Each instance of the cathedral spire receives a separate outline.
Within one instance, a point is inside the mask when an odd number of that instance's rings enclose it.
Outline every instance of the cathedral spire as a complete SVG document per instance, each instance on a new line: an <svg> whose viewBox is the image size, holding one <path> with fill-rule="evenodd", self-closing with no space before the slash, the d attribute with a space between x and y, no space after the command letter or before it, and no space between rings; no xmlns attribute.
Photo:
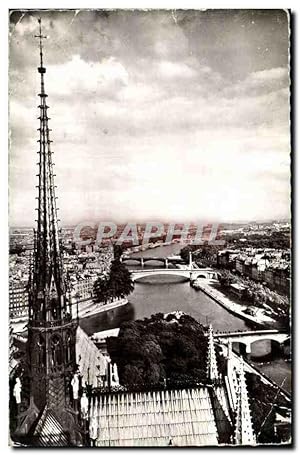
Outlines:
<svg viewBox="0 0 300 455"><path fill-rule="evenodd" d="M209 380L215 380L219 379L219 375L216 356L214 343L213 330L211 323L209 326L208 333L208 348L207 369L207 376Z"/></svg>
<svg viewBox="0 0 300 455"><path fill-rule="evenodd" d="M37 226L34 232L34 244L33 265L29 285L29 311L27 353L27 367L24 371L24 383L29 385L29 401L25 396L23 405L28 406L22 415L18 416L20 423L15 433L17 437L27 437L30 445L35 445L35 441L49 437L43 433L55 425L62 442L69 445L76 444L78 438L82 441L80 421L76 407L76 401L72 395L71 388L71 381L77 369L76 358L76 337L78 325L78 320L72 320L71 303L67 303L65 278L63 272L62 255L59 242L57 213L51 145L48 112L49 107L46 102L47 96L45 88L45 79L46 69L43 58L43 41L46 37L42 34L41 19L39 19L39 35L38 33L40 59L38 70L40 75L39 112L39 136L38 187L38 209Z"/></svg>
<svg viewBox="0 0 300 455"><path fill-rule="evenodd" d="M255 445L256 443L255 435L253 429L247 388L244 370L243 362L241 360L240 366L237 395L236 418L235 425L234 440L235 444L240 445Z"/></svg>
<svg viewBox="0 0 300 455"><path fill-rule="evenodd" d="M42 33L41 19L39 19L39 32L36 36L39 40L39 48L40 60L38 70L40 76L39 111L39 134L38 187L38 209L37 226L34 232L34 243L33 266L29 292L28 354L27 358L31 389L30 395L40 412L46 406L57 411L56 413L65 412L70 403L69 384L76 367L76 332L79 321L73 321L71 315L71 302L67 302L65 277L63 271L62 255L59 242L57 213L54 178L50 135L47 99L45 87L45 80L46 68L44 64L43 47L43 41L46 37Z"/></svg>
<svg viewBox="0 0 300 455"><path fill-rule="evenodd" d="M58 224L54 178L55 176L53 171L54 165L52 158L50 131L48 124L49 119L48 114L47 95L45 89L45 81L46 67L44 66L43 45L43 40L47 38L42 33L41 19L39 19L39 34L34 36L39 39L39 46L40 62L37 69L40 75L39 112L39 137L38 141L39 145L38 156L38 187L37 227L35 235L34 265L33 272L32 289L30 301L30 319L41 322L44 321L50 322L54 320L63 319L70 310L67 306L61 254L58 233ZM57 291L55 295L49 291L55 287Z"/></svg>

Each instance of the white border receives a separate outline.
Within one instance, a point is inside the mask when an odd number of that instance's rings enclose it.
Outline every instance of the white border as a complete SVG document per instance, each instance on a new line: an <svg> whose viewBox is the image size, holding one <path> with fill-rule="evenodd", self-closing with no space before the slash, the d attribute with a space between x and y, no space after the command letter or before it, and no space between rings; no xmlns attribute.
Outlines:
<svg viewBox="0 0 300 455"><path fill-rule="evenodd" d="M39 0L17 1L13 0L9 1L2 0L0 4L1 82L0 86L1 114L1 125L0 138L1 142L0 163L0 202L1 206L0 231L2 243L0 266L1 292L1 320L2 324L0 332L1 340L1 369L0 376L1 382L0 386L1 396L0 402L2 406L0 428L1 434L0 441L1 455L11 450L8 446L8 346L8 211L8 181L7 177L8 159L8 89L8 9L48 9L105 8L109 9L118 8L154 8L184 9L217 8L248 8L263 9L290 8L294 14L294 27L297 28L297 13L299 9L298 2L294 0L287 2L275 0L271 2L263 2L255 0L245 2L237 1L216 1L204 2L197 0L154 0L150 1L140 0L104 0L100 1L82 0L74 0L70 2L63 0L54 0L46 2ZM294 155L294 180L296 184L294 190L294 198L298 188L299 167ZM299 313L298 304L298 292L295 292L294 301L295 310L294 333L296 339L296 325ZM296 30L294 29L295 49L294 59L299 62L299 49L296 37ZM295 228L299 227L300 219L299 210L294 215ZM295 241L294 248L296 248L294 260L299 257L299 244ZM294 434L295 442L297 444L297 436L298 422L295 422ZM294 266L294 282L300 282L298 274ZM295 115L294 136L298 128L298 121ZM295 351L294 368L296 367L299 352ZM294 74L298 74L298 65L296 65ZM294 100L296 110L298 95ZM218 448L208 451L218 453ZM293 384L298 384L295 375ZM256 449L257 454L265 449ZM155 449L160 453L163 449ZM108 450L101 448L101 452ZM181 449L182 452L190 449ZM287 451L283 447L281 451ZM62 452L58 449L56 453ZM297 79L295 76L294 85ZM295 411L297 406L295 402ZM206 451L209 449L200 449Z"/></svg>

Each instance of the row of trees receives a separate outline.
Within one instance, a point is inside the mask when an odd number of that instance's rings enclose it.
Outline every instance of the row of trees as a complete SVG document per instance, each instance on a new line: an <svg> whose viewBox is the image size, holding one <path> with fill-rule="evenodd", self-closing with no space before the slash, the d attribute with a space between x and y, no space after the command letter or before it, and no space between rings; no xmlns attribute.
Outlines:
<svg viewBox="0 0 300 455"><path fill-rule="evenodd" d="M204 244L200 246L198 245L188 245L181 249L180 254L183 260L188 263L189 261L189 253L192 253L193 260L200 266L217 266L217 256L220 246L214 245L209 244L204 242Z"/></svg>
<svg viewBox="0 0 300 455"><path fill-rule="evenodd" d="M280 325L284 328L289 328L289 312L290 308L289 299L285 296L283 296L272 290L260 283L255 282L249 279L239 277L227 270L223 270L219 272L219 280L221 285L228 288L233 283L237 283L243 285L245 289L242 299L244 303L258 307L269 306L272 310L272 311Z"/></svg>
<svg viewBox="0 0 300 455"><path fill-rule="evenodd" d="M272 232L263 234L263 235L256 233L252 233L246 236L242 233L230 234L225 234L223 238L228 246L228 247L241 248L253 247L254 248L267 248L284 249L288 249L291 247L290 234L289 232L280 232L274 231Z"/></svg>
<svg viewBox="0 0 300 455"><path fill-rule="evenodd" d="M289 299L285 296L279 294L261 283L250 280L250 279L239 277L227 270L223 270L219 272L219 280L222 285L227 286L233 283L239 283L245 287L245 292L244 297L250 302L255 305L260 306L262 304L275 305L276 308L281 307L285 308L289 306Z"/></svg>

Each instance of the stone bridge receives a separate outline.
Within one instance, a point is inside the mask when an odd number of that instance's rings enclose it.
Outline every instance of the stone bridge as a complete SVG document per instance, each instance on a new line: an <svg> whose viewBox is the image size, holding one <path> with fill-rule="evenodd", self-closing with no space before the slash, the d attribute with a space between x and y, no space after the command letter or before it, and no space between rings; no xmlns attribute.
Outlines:
<svg viewBox="0 0 300 455"><path fill-rule="evenodd" d="M148 262L152 261L159 262L163 263L167 268L169 264L176 264L180 263L180 264L184 263L183 259L179 256L162 257L144 256L136 256L134 257L121 257L121 262L125 263L126 262L138 262L142 267Z"/></svg>
<svg viewBox="0 0 300 455"><path fill-rule="evenodd" d="M151 276L157 276L159 275L164 276L177 276L182 277L188 280L192 281L198 278L208 279L217 278L217 274L214 270L209 268L201 269L191 269L176 268L172 269L154 269L134 270L130 270L131 275L133 282L143 278Z"/></svg>
<svg viewBox="0 0 300 455"><path fill-rule="evenodd" d="M215 332L214 335L215 339L226 344L231 342L233 346L237 346L240 350L247 354L251 354L253 344L262 341L269 341L269 352L263 354L267 354L274 348L282 348L289 342L290 338L290 334L286 332L273 329L269 330L248 331L228 332Z"/></svg>

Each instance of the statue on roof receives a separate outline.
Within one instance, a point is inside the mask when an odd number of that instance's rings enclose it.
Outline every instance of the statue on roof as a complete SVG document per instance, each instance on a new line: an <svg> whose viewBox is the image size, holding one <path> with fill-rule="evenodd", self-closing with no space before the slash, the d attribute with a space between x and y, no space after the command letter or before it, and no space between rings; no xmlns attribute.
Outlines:
<svg viewBox="0 0 300 455"><path fill-rule="evenodd" d="M88 408L89 402L85 392L84 391L80 400L80 403L81 417L86 420L87 418L88 420Z"/></svg>
<svg viewBox="0 0 300 455"><path fill-rule="evenodd" d="M79 377L78 373L75 373L71 381L71 383L73 394L73 398L74 400L78 400L79 396L79 385L80 387Z"/></svg>
<svg viewBox="0 0 300 455"><path fill-rule="evenodd" d="M17 376L16 381L13 391L13 394L15 398L17 404L18 406L21 402L21 398L22 386L21 381L19 377L18 378Z"/></svg>

